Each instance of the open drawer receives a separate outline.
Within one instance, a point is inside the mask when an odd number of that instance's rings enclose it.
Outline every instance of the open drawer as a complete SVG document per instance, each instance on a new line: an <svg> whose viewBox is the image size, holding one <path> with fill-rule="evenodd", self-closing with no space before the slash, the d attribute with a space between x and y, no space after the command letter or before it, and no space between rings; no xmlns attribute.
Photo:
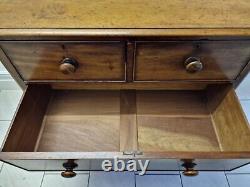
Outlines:
<svg viewBox="0 0 250 187"><path fill-rule="evenodd" d="M124 160L131 159L150 160L148 170L182 170L189 169L206 170L231 170L250 162L250 132L248 124L234 91L231 85L210 85L204 90L186 90L179 91L159 90L55 90L48 85L29 85L23 97L4 144L0 157L4 161L28 170L63 170L63 163L73 160L78 165L74 170L101 170L101 160L117 157Z"/></svg>

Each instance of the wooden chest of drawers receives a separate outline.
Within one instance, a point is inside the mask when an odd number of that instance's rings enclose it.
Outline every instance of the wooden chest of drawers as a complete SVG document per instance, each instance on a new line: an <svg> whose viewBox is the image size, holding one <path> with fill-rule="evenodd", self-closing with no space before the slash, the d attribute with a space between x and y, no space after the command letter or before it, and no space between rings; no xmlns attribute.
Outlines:
<svg viewBox="0 0 250 187"><path fill-rule="evenodd" d="M33 7L25 1L12 2L0 1L0 9L6 11L0 12L0 57L5 66L25 91L0 153L0 160L28 170L66 170L62 176L74 176L73 170L101 170L101 161L117 157L121 159L150 160L149 170L184 170L186 175L196 175L198 170L231 170L250 162L250 129L234 90L250 69L250 41L249 2L231 0L217 5L216 1L209 1L205 5L199 1L148 1L142 4L138 1L122 1L112 2L108 0L102 2L52 1L39 2ZM194 11L190 12L183 8L187 6ZM212 15L218 15L215 20Z"/></svg>

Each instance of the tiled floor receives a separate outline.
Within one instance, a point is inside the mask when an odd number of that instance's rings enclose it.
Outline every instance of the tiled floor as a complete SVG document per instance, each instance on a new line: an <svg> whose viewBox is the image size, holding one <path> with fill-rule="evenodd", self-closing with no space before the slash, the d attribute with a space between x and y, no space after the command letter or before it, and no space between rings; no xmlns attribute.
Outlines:
<svg viewBox="0 0 250 187"><path fill-rule="evenodd" d="M63 178L60 173L61 172L45 172L42 183L42 187L72 187L87 187L88 185L89 176L89 172L82 172L77 174L76 177L75 177L71 179Z"/></svg>
<svg viewBox="0 0 250 187"><path fill-rule="evenodd" d="M139 187L213 187L250 187L250 166L248 165L231 172L201 172L197 177L186 177L176 172L148 172L147 175L141 176L135 173L128 173L130 172L121 173L109 172L111 173L99 172L80 172L75 178L69 179L62 178L59 172L28 172L10 165L0 162L0 187L51 187L55 186L62 187L132 187L136 186ZM0 74L3 73L8 78L1 82L1 74L0 77L0 146L3 141L11 120L14 114L20 98L23 92L17 87L13 81L11 82L9 77L0 65ZM237 93L241 101L244 110L250 122L250 74L240 86L237 90Z"/></svg>

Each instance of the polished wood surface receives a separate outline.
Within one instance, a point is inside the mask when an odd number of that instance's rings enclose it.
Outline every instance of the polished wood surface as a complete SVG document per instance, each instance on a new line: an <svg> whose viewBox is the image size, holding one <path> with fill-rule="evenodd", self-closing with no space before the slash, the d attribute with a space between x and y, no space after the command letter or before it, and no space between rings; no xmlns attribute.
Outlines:
<svg viewBox="0 0 250 187"><path fill-rule="evenodd" d="M10 42L0 44L4 51L6 52L13 64L24 80L88 80L103 81L101 80L112 81L125 81L125 53L124 44L120 42L79 42L74 43L68 42ZM65 74L61 72L60 67L61 63L66 57L75 59L78 63L78 68L72 74Z"/></svg>
<svg viewBox="0 0 250 187"><path fill-rule="evenodd" d="M65 81L96 82L100 81L105 82L113 82L154 81L184 81L182 82L177 82L177 85L189 81L228 81L232 82L236 85L241 81L249 67L250 53L249 55L250 42L246 41L211 41L207 42L201 41L192 41L138 42L135 44L132 42L125 43L121 42L65 42L58 41L54 42L4 42L0 43L4 51L3 52L8 55L3 59L5 64L11 64L14 68L13 74L17 74L26 82L52 82ZM200 70L196 72L190 72L187 68L187 64L185 64L189 58L198 59L202 66ZM72 59L76 65L62 63L66 59ZM130 88L132 86L124 83L122 87ZM178 87L185 89L185 86ZM114 82L113 87L117 87Z"/></svg>
<svg viewBox="0 0 250 187"><path fill-rule="evenodd" d="M73 40L78 41L95 40L105 40L109 41L116 40L127 40L131 39L136 40L143 41L147 40L154 41L157 39L162 40L181 40L186 39L190 40L194 39L201 40L237 40L241 39L245 40L250 38L250 29L235 28L227 29L228 28L220 29L201 29L199 28L189 29L132 29L134 28L128 29L75 29L70 29L1 29L0 35L0 39L8 41L12 40L25 41L49 40L52 41L59 40L64 41Z"/></svg>
<svg viewBox="0 0 250 187"><path fill-rule="evenodd" d="M18 73L8 57L1 48L0 46L0 60L1 62L7 70L11 75L12 77L17 83L21 88L21 89L25 90L26 88L26 86L22 78L19 73Z"/></svg>
<svg viewBox="0 0 250 187"><path fill-rule="evenodd" d="M76 158L79 170L98 170L103 159L117 157L124 159L151 159L150 170L182 169L182 159L193 159L197 165L194 169L205 170L228 170L250 162L250 133L248 124L232 87L227 83L232 83L235 88L250 70L250 12L250 3L246 0L239 1L231 0L220 2L213 0L207 2L196 0L191 1L177 0L170 1L160 0L113 1L109 0L100 1L61 1L57 0L35 1L0 1L0 58L6 67L23 88L28 87L16 115L0 156L0 159L26 169L35 170L61 170L65 160ZM65 63L67 58L71 59L71 63ZM190 57L195 60L186 60Z"/></svg>
<svg viewBox="0 0 250 187"><path fill-rule="evenodd" d="M162 89L169 90L201 90L206 88L208 84L213 84L213 82L204 81L200 82L183 81L183 82L179 81L159 82L130 82L132 83L125 82L127 83L113 82L76 82L69 81L71 82L35 82L38 84L49 84L55 89L61 89L59 90L66 89L94 89L101 90L105 89L110 90L117 90L124 89L128 90L132 89L141 90L164 90ZM220 82L218 81L215 83L220 84L226 83L224 81Z"/></svg>
<svg viewBox="0 0 250 187"><path fill-rule="evenodd" d="M178 80L231 80L236 79L239 74L250 60L250 41L207 41L209 42L201 41L179 41L173 42L140 42L136 43L136 53L135 60L134 79L138 81L155 81ZM199 58L203 66L201 70L197 72L190 72L186 70L185 61L191 57Z"/></svg>
<svg viewBox="0 0 250 187"><path fill-rule="evenodd" d="M48 0L44 1L34 2L22 0L17 1L0 1L0 7L1 11L0 16L0 28L81 28L249 28L250 24L249 19L250 15L249 11L250 7L248 0L229 0L221 2L214 0L206 1L192 0L194 1L176 0L172 1L158 0L151 1L149 0L142 1L138 0L130 1L120 1L105 0L101 2L96 0L89 1L85 0L81 1L76 0L70 1Z"/></svg>
<svg viewBox="0 0 250 187"><path fill-rule="evenodd" d="M132 41L128 42L127 41L126 52L126 81L128 82L132 82L134 79L133 75L134 67L135 50L135 42L130 42Z"/></svg>

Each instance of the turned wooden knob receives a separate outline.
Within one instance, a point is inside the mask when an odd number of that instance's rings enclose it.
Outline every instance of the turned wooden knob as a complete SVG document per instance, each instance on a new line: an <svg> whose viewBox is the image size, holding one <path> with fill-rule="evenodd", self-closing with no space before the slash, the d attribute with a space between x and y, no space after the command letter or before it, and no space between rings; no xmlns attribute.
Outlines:
<svg viewBox="0 0 250 187"><path fill-rule="evenodd" d="M183 175L188 176L197 176L198 175L198 171L191 168L188 169L188 167L184 172L183 170Z"/></svg>
<svg viewBox="0 0 250 187"><path fill-rule="evenodd" d="M75 72L78 66L78 65L77 61L71 58L66 58L64 59L63 59L59 67L60 71L64 74L71 74Z"/></svg>
<svg viewBox="0 0 250 187"><path fill-rule="evenodd" d="M203 69L203 65L199 58L195 57L189 57L189 58L185 60L184 64L187 72L192 73L198 72L202 70Z"/></svg>
<svg viewBox="0 0 250 187"><path fill-rule="evenodd" d="M182 160L183 162L182 167L186 168L185 169L183 172L183 175L188 176L196 176L200 173L198 171L193 168L197 165L192 161L194 160L190 159L185 159L187 160Z"/></svg>
<svg viewBox="0 0 250 187"><path fill-rule="evenodd" d="M75 160L68 160L67 162L63 163L63 166L66 170L62 172L61 171L61 176L67 178L71 178L76 176L76 173L73 171L75 167L76 168L78 165L73 161Z"/></svg>
<svg viewBox="0 0 250 187"><path fill-rule="evenodd" d="M70 171L64 170L66 171L61 172L61 176L65 178L71 178L76 176L76 173L74 171Z"/></svg>

